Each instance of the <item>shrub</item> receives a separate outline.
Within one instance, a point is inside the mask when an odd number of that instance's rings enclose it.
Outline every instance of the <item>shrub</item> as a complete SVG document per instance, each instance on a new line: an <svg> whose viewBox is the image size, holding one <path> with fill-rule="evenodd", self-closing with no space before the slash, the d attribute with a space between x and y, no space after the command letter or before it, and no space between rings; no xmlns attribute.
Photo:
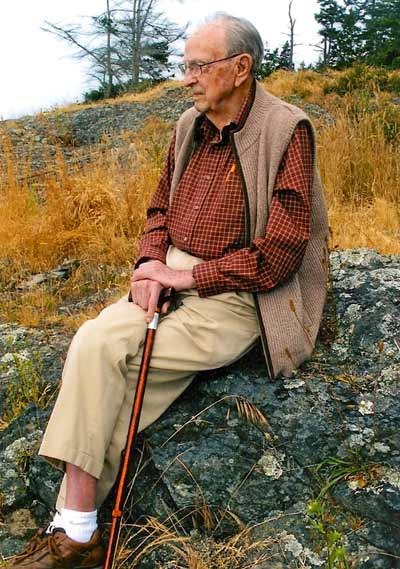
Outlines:
<svg viewBox="0 0 400 569"><path fill-rule="evenodd" d="M145 91L151 89L161 81L147 79L143 80L136 84L129 82L112 86L110 97L113 98L128 93L140 93ZM106 98L106 87L100 87L97 89L93 89L84 93L84 103L102 100Z"/></svg>
<svg viewBox="0 0 400 569"><path fill-rule="evenodd" d="M264 82L268 91L279 97L298 97L305 99L317 101L323 95L323 86L326 80L324 75L316 71L308 70L302 70L295 72L281 69L272 73Z"/></svg>
<svg viewBox="0 0 400 569"><path fill-rule="evenodd" d="M395 72L391 72L383 68L374 67L359 63L354 65L335 76L324 88L324 93L327 94L333 92L340 95L344 95L349 92L360 91L364 92L369 95L372 95L378 91L387 91L400 93L400 76Z"/></svg>

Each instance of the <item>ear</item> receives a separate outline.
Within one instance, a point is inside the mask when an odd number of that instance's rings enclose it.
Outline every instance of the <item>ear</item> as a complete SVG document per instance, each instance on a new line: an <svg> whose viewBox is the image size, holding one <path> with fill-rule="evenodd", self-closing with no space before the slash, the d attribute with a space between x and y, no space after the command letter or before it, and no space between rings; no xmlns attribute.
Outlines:
<svg viewBox="0 0 400 569"><path fill-rule="evenodd" d="M252 57L248 53L243 53L238 57L235 65L236 69L235 86L237 87L244 83L251 73L253 61Z"/></svg>

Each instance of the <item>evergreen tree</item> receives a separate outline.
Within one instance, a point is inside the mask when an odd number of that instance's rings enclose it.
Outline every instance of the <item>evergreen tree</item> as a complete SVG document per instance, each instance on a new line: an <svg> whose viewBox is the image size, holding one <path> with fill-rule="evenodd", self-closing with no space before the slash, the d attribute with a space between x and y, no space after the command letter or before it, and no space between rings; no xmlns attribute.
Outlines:
<svg viewBox="0 0 400 569"><path fill-rule="evenodd" d="M364 54L364 21L365 15L363 9L364 2L359 0L344 0L344 8L341 21L341 28L338 37L338 48L337 67L342 68L362 59Z"/></svg>
<svg viewBox="0 0 400 569"><path fill-rule="evenodd" d="M290 70L294 69L292 60L293 54L291 45L289 41L286 41L283 45L280 51L278 58L278 68L282 68Z"/></svg>
<svg viewBox="0 0 400 569"><path fill-rule="evenodd" d="M316 21L320 24L320 28L319 32L322 37L320 66L325 67L330 66L335 67L340 56L340 34L345 11L343 6L336 0L319 0L320 11L315 16Z"/></svg>
<svg viewBox="0 0 400 569"><path fill-rule="evenodd" d="M393 68L400 68L400 0L376 0L369 2L368 17L366 23L365 37L366 53L366 59L368 63Z"/></svg>
<svg viewBox="0 0 400 569"><path fill-rule="evenodd" d="M286 41L281 48L276 48L272 50L269 48L267 42L265 45L264 55L263 60L258 72L257 77L258 79L262 79L268 76L275 71L279 69L285 69L290 70L292 69L291 60L291 49L289 41Z"/></svg>
<svg viewBox="0 0 400 569"><path fill-rule="evenodd" d="M400 68L400 0L319 0L319 12L314 16L320 25L320 33L322 40L320 47L321 52L320 67L330 66L336 68L343 68L349 66L355 62L361 62L395 68Z"/></svg>

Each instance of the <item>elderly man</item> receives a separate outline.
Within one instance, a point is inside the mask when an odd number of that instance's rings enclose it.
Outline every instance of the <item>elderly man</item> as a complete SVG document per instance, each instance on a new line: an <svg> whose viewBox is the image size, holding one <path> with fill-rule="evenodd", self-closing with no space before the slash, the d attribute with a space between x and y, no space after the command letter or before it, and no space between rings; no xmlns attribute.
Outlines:
<svg viewBox="0 0 400 569"><path fill-rule="evenodd" d="M151 321L161 289L172 287L177 291L173 309L165 304L156 338L140 426L141 430L156 420L189 385L198 371L224 366L241 357L261 335L269 378L291 373L312 351L321 317L325 295L328 229L325 203L315 163L315 139L308 117L299 109L267 94L254 77L263 55L263 43L254 26L245 20L218 13L187 40L182 68L185 86L190 89L195 105L179 118L159 185L148 210L147 223L131 282L131 303L126 296L83 325L72 342L64 368L62 386L39 453L66 472L53 521L14 562L13 568L90 568L102 565L103 551L96 522L96 507L102 502L116 478L124 445L147 322Z"/></svg>

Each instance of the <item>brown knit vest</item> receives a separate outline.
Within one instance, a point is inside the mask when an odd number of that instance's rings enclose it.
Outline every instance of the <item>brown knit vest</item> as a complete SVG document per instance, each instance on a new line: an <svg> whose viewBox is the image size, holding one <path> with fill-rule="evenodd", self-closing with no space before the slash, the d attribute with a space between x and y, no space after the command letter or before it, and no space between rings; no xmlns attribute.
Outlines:
<svg viewBox="0 0 400 569"><path fill-rule="evenodd" d="M279 166L296 127L301 120L309 127L313 142L314 177L313 181L311 234L300 269L286 281L270 291L257 293L255 297L263 346L270 379L280 374L288 375L311 355L319 328L325 299L329 258L328 251L328 222L326 205L319 175L316 167L315 146L315 134L309 118L302 110L267 93L261 85L257 84L255 100L243 128L232 136L248 199L247 216L249 225L248 232L250 239L265 236L272 195ZM171 199L188 162L193 148L194 122L199 113L192 107L180 117L176 127L175 168L171 186Z"/></svg>

